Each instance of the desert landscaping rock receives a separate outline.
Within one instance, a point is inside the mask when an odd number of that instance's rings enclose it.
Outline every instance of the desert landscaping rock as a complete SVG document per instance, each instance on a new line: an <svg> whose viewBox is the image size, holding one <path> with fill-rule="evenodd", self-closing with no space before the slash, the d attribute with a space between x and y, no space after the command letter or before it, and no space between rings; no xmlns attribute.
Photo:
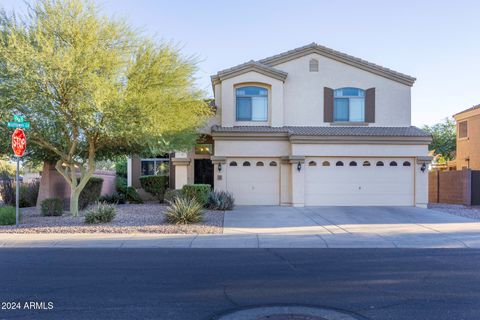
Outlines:
<svg viewBox="0 0 480 320"><path fill-rule="evenodd" d="M163 212L167 206L156 203L147 203L145 204L126 204L117 206L117 214L114 220L110 223L94 225L86 225L84 222L84 216L85 212L80 212L79 217L73 217L67 211L63 216L57 217L46 217L42 216L37 208L21 208L22 216L20 227L10 226L0 226L0 233L147 233L176 234L222 234L224 215L223 211L205 211L202 222L198 224L186 225L173 225L165 222Z"/></svg>
<svg viewBox="0 0 480 320"><path fill-rule="evenodd" d="M480 206L472 206L470 207L461 205L443 204L430 204L428 207L437 211L440 211L459 216L468 218L480 220Z"/></svg>

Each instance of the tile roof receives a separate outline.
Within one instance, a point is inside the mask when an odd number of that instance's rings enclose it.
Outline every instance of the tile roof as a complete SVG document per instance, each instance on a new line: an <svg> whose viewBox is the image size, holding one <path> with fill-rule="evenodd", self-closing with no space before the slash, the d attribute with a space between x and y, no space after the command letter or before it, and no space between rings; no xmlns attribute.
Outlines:
<svg viewBox="0 0 480 320"><path fill-rule="evenodd" d="M399 137L430 137L430 135L424 131L414 126L404 127L376 127L370 126L366 127L362 126L321 126L317 127L309 126L289 126L279 127L257 126L246 126L222 127L217 125L212 127L212 132L221 133L284 133L288 135L317 136L376 136Z"/></svg>
<svg viewBox="0 0 480 320"><path fill-rule="evenodd" d="M480 109L480 104L476 105L472 106L474 107L469 108L455 114L454 115L454 116L467 112L472 111L478 109Z"/></svg>

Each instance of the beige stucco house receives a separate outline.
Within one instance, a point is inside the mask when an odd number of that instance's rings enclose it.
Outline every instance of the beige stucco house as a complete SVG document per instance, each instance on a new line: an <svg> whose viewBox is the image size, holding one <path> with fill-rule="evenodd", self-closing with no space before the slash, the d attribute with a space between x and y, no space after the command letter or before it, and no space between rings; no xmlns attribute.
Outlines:
<svg viewBox="0 0 480 320"><path fill-rule="evenodd" d="M306 46L257 61L251 61L219 72L211 77L217 112L202 137L203 141L190 152L179 152L169 158L171 182L177 189L188 183L211 183L216 190L227 190L234 194L237 204L246 205L330 206L353 205L427 206L428 178L426 168L431 159L428 155L428 145L432 137L411 124L411 89L415 78L313 43ZM154 168L156 159L131 159L129 169L129 183L135 185L134 173L147 166Z"/></svg>

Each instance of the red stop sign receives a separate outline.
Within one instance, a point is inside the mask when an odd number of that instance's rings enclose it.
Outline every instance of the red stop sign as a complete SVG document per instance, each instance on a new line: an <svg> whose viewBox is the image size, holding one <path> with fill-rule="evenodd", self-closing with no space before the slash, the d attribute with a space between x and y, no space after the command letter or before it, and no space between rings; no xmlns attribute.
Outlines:
<svg viewBox="0 0 480 320"><path fill-rule="evenodd" d="M16 128L12 136L12 148L16 157L22 157L26 149L26 137L24 132L22 129Z"/></svg>

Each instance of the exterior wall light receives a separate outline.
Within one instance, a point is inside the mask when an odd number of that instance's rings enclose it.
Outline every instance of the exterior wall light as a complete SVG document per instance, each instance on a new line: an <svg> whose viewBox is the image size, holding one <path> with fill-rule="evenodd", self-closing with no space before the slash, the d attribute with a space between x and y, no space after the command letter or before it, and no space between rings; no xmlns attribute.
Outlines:
<svg viewBox="0 0 480 320"><path fill-rule="evenodd" d="M426 165L427 164L423 163L420 170L423 172L425 172L426 168Z"/></svg>
<svg viewBox="0 0 480 320"><path fill-rule="evenodd" d="M222 170L222 165L220 162L218 165L218 171L221 172Z"/></svg>
<svg viewBox="0 0 480 320"><path fill-rule="evenodd" d="M302 168L301 162L298 162L297 167L298 172L302 171L301 170L301 166Z"/></svg>

